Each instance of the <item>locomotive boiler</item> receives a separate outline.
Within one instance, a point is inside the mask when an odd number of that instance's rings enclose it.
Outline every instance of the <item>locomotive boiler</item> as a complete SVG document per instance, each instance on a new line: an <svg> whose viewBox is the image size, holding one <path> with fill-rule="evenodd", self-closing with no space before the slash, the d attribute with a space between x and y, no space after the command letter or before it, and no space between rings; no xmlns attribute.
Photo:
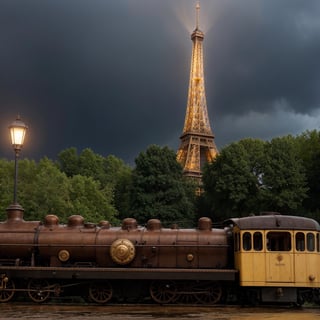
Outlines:
<svg viewBox="0 0 320 320"><path fill-rule="evenodd" d="M138 225L136 220L131 218L123 219L121 227L111 227L107 221L103 221L97 225L85 222L82 216L76 215L69 217L67 224L60 224L57 215L47 215L43 222L28 222L23 219L23 211L11 207L7 212L7 221L0 223L0 238L2 285L0 292L0 300L9 300L16 291L26 291L32 300L42 303L49 295L63 292L65 287L80 286L84 296L88 295L91 300L103 304L115 296L114 291L130 282L140 279L143 286L142 290L150 292L152 299L160 303L167 303L177 299L186 300L214 301L221 298L222 288L213 282L223 280L227 281L234 280L237 272L231 268L231 236L227 229L213 229L211 219L204 217L199 219L197 229L163 228L159 219L150 219L144 227ZM15 281L21 288L17 289ZM15 288L10 290L10 286Z"/></svg>

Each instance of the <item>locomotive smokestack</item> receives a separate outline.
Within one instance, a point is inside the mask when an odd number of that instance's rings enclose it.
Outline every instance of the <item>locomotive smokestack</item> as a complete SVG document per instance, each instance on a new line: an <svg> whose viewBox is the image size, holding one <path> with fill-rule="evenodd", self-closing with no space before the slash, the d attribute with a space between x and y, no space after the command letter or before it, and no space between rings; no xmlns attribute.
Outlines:
<svg viewBox="0 0 320 320"><path fill-rule="evenodd" d="M24 209L18 204L12 204L6 209L7 213L7 222L19 222L24 221L23 217L24 213Z"/></svg>

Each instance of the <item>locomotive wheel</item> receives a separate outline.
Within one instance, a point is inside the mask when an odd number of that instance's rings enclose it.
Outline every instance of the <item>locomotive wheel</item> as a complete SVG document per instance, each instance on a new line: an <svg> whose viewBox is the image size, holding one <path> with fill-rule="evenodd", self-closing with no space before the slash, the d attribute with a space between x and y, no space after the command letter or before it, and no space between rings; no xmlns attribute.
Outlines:
<svg viewBox="0 0 320 320"><path fill-rule="evenodd" d="M203 282L200 282L197 286L196 290L200 292L196 294L196 297L199 303L206 304L214 304L218 302L221 298L222 294L222 289L219 283L215 282L207 281Z"/></svg>
<svg viewBox="0 0 320 320"><path fill-rule="evenodd" d="M94 283L90 286L89 291L89 299L97 303L102 304L106 303L112 298L113 294L113 289L109 281L101 283Z"/></svg>
<svg viewBox="0 0 320 320"><path fill-rule="evenodd" d="M174 301L175 303L184 304L194 304L198 302L198 300L195 294L189 293L181 293L180 295L179 293Z"/></svg>
<svg viewBox="0 0 320 320"><path fill-rule="evenodd" d="M177 298L177 287L174 281L160 281L156 280L151 283L150 288L150 294L154 301L160 304L164 304L169 303L173 301Z"/></svg>
<svg viewBox="0 0 320 320"><path fill-rule="evenodd" d="M174 301L175 303L186 304L194 304L198 302L194 288L194 286L198 283L196 282L180 282L182 283L178 283L177 295L175 300Z"/></svg>
<svg viewBox="0 0 320 320"><path fill-rule="evenodd" d="M49 288L49 284L47 280L37 279L33 279L29 281L28 286L28 295L31 300L36 303L42 303L46 301L49 298L50 294Z"/></svg>
<svg viewBox="0 0 320 320"><path fill-rule="evenodd" d="M9 301L14 297L15 291L15 285L13 281L9 279L6 283L4 289L0 289L0 303L4 303Z"/></svg>

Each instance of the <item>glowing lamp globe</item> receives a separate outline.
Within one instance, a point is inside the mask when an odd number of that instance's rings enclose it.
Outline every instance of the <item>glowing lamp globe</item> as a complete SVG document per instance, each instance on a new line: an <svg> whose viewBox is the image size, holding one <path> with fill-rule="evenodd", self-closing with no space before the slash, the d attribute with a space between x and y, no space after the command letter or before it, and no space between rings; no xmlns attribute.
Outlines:
<svg viewBox="0 0 320 320"><path fill-rule="evenodd" d="M28 128L25 124L25 123L21 121L20 116L17 116L16 120L12 123L9 127L11 138L11 140L14 150L18 151L21 150L21 149L23 145L26 133L26 132Z"/></svg>

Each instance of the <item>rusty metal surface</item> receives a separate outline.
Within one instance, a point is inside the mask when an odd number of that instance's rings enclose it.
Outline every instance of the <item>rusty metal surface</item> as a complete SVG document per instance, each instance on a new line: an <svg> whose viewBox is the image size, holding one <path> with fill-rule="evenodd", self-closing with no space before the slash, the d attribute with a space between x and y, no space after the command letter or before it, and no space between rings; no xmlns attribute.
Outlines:
<svg viewBox="0 0 320 320"><path fill-rule="evenodd" d="M67 224L60 224L57 215L47 215L43 222L27 222L23 220L23 212L16 210L10 210L7 221L0 223L0 266L3 259L11 259L21 265L61 267L70 267L78 264L111 268L124 265L131 268L168 268L203 269L207 268L218 269L226 269L228 264L228 251L229 247L227 232L223 229L212 229L212 221L208 218L200 218L198 228L192 229L178 229L162 228L161 221L152 218L145 227L138 226L136 220L131 218L124 219L121 227L112 227L108 224L98 225L90 223L85 223L83 217L79 215L69 216ZM115 249L115 244L121 240L120 247ZM127 253L129 257L121 257Z"/></svg>

